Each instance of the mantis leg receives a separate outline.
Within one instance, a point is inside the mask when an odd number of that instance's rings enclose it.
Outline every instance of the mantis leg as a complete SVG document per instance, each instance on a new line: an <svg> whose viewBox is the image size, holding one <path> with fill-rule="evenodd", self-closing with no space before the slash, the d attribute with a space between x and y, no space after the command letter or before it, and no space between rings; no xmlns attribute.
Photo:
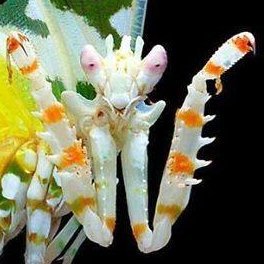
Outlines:
<svg viewBox="0 0 264 264"><path fill-rule="evenodd" d="M97 193L98 213L104 224L108 228L111 233L114 231L116 218L116 186L117 182L116 173L116 159L117 153L115 144L113 139L109 131L109 126L105 125L106 126L92 128L89 134L90 138L91 150L93 162L93 172L95 179L95 184Z"/></svg>
<svg viewBox="0 0 264 264"><path fill-rule="evenodd" d="M132 229L135 238L141 251L144 251L151 246L152 240L152 232L149 228L148 223L148 209L147 168L147 151L149 128L156 120L158 118L165 106L165 102L161 101L151 106L146 106L143 102L138 108L133 118L131 127L128 131L121 155L122 161L122 167L128 206L129 215Z"/></svg>
<svg viewBox="0 0 264 264"><path fill-rule="evenodd" d="M126 141L122 151L122 161L124 178L130 219L134 235L138 243L139 249L146 253L158 250L167 244L171 235L171 230L172 226L187 205L190 197L191 186L199 183L200 181L193 178L195 170L211 163L210 162L196 159L198 150L203 146L212 142L214 138L204 138L201 136L203 125L213 119L213 116L204 116L205 103L211 98L207 91L206 81L210 79L217 79L216 83L217 93L221 92L221 88L220 78L223 73L230 68L240 59L250 51L254 49L254 37L248 31L234 36L221 46L198 74L194 76L192 82L188 87L188 93L182 106L176 113L175 129L169 154L164 171L162 179L154 217L153 232L149 229L148 223L147 206L147 166L146 149L148 142L148 128L157 120L150 118L152 111L138 106L131 127L128 132ZM154 105L148 107L155 109Z"/></svg>
<svg viewBox="0 0 264 264"><path fill-rule="evenodd" d="M116 163L117 149L113 138L110 132L110 127L107 115L102 106L100 99L96 98L93 100L88 100L73 92L67 91L62 93L62 100L69 114L73 116L75 120L79 122L75 124L81 137L85 139L85 143L91 157L93 176L96 190L97 206L97 213L103 223L103 228L108 232L111 237L115 226L116 204L116 186L117 182L116 173Z"/></svg>
<svg viewBox="0 0 264 264"><path fill-rule="evenodd" d="M59 170L61 185L65 199L70 208L73 212L78 220L84 227L84 231L90 239L102 245L107 246L111 243L112 237L107 229L103 229L103 224L96 212L96 200L95 189L92 183L91 165L91 161L81 141L77 139L75 128L71 126L65 114L65 110L62 104L59 103L52 92L51 85L46 79L46 75L39 62L36 56L34 49L25 35L16 32L10 35L7 41L8 55L9 53L20 70L32 83L32 94L39 108L39 112L35 114L43 121L45 128L45 132L39 133L39 137L48 143L51 149L52 154L48 158Z"/></svg>
<svg viewBox="0 0 264 264"><path fill-rule="evenodd" d="M10 240L16 236L23 228L26 222L26 212L25 208L26 202L26 197L27 191L29 187L31 179L36 167L37 161L36 147L34 142L27 142L21 146L16 152L13 159L9 164L4 174L1 178L0 187L1 191L0 196L0 235L2 230L4 231L2 237L2 245L6 244ZM1 242L0 244L0 252L1 250Z"/></svg>
<svg viewBox="0 0 264 264"><path fill-rule="evenodd" d="M47 242L50 231L51 225L52 211L50 207L46 202L46 195L48 188L54 165L47 159L45 148L41 145L39 145L38 150L38 160L37 167L30 184L27 194L27 246L25 256L25 262L29 264L34 263L44 263L46 251Z"/></svg>
<svg viewBox="0 0 264 264"><path fill-rule="evenodd" d="M207 91L207 87L206 80L212 79L216 79L216 84L217 94L220 93L222 88L220 80L221 75L230 68L240 59L246 54L254 49L254 38L252 34L245 32L234 36L222 45L211 58L200 72L194 76L192 82L188 87L188 93L181 108L176 112L175 127L172 143L167 162L164 170L159 193L154 220L154 232L152 244L147 252L158 250L165 245L160 239L160 235L158 231L160 225L166 220L171 224L166 227L169 230L180 214L188 204L192 184L193 185L198 184L201 180L193 179L194 173L196 169L206 166L212 162L200 160L196 158L198 150L205 145L210 144L215 138L204 138L201 136L203 126L214 118L214 116L204 116L205 104L211 97Z"/></svg>

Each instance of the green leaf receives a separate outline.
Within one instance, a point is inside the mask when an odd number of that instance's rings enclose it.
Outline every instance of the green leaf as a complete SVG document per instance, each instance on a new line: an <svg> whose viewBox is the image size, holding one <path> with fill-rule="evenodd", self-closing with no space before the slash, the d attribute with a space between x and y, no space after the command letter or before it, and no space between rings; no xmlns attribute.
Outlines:
<svg viewBox="0 0 264 264"><path fill-rule="evenodd" d="M49 80L47 81L51 82L52 87L52 91L58 101L61 101L61 93L66 90L62 81L58 79L53 80L55 81Z"/></svg>
<svg viewBox="0 0 264 264"><path fill-rule="evenodd" d="M49 31L47 26L44 22L37 19L36 20L31 18L26 15L26 8L28 4L28 0L10 0L6 2L5 2L0 9L0 27L3 27L8 25L17 27L18 28L23 31L28 31L26 30L33 32L37 35L39 35L43 37L47 37L49 33Z"/></svg>
<svg viewBox="0 0 264 264"><path fill-rule="evenodd" d="M62 81L66 89L76 90L76 85L80 82L85 82L85 77L80 65L79 58L81 50L85 44L92 44L103 56L106 52L104 40L106 36L110 33L114 35L116 44L119 43L122 35L132 35L134 39L138 35L142 33L147 0L66 0L9 0L4 4L0 6L0 54L4 55L5 51L5 45L6 33L15 29L24 32L29 38L36 48L40 63L46 71L49 79L53 81L57 79Z"/></svg>
<svg viewBox="0 0 264 264"><path fill-rule="evenodd" d="M90 100L94 99L96 95L96 93L94 87L86 82L78 82L76 86L76 92L81 94L84 97ZM50 81L52 86L52 91L58 101L61 101L61 96L62 92L66 90L63 83L58 79L57 79L53 81L48 79L49 83Z"/></svg>
<svg viewBox="0 0 264 264"><path fill-rule="evenodd" d="M96 94L94 87L90 84L89 84L86 82L78 82L77 84L76 91L81 94L81 95L87 99L91 100L95 98Z"/></svg>
<svg viewBox="0 0 264 264"><path fill-rule="evenodd" d="M86 5L84 6L83 1L77 1L57 0L51 0L52 3L58 8L62 10L69 10L73 11L77 14L86 18L88 22L88 24L96 28L100 33L102 37L107 37L108 34L112 34L117 41L120 42L120 37L117 32L113 27L110 22L110 18L117 12L123 8L128 8L132 6L132 0L122 0L124 1L116 0L106 1L86 0Z"/></svg>

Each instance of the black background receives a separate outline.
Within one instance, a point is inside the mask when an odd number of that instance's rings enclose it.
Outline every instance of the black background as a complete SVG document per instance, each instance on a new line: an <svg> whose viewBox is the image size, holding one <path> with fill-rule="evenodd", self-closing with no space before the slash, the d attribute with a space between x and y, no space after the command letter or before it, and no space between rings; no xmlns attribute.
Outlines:
<svg viewBox="0 0 264 264"><path fill-rule="evenodd" d="M264 24L260 13L263 9L256 4L232 2L234 9L228 3L212 2L208 4L187 2L178 4L173 1L149 0L144 37L145 43L145 54L154 44L162 44L168 51L169 64L166 72L156 89L150 96L151 100L156 101L161 99L167 101L167 106L162 116L152 128L149 147L149 179L150 219L152 219L161 176L171 140L175 110L181 105L186 94L186 87L191 81L192 76L200 70L219 45L233 35L243 31L250 31L255 35L257 43L256 56L248 55L222 77L224 91L218 96L214 96L207 105L206 113L217 115L216 119L205 127L203 136L217 136L216 141L199 152L199 157L214 160L211 165L196 172L196 177L204 179L201 184L193 188L189 205L174 226L171 240L165 248L148 256L139 252L132 236L129 223L122 178L119 172L117 208L117 226L113 245L108 248L103 248L89 241L85 242L73 263L85 263L107 261L133 261L144 263L168 261L178 263L190 262L197 263L204 261L212 263L220 261L226 262L233 261L237 262L241 258L250 263L259 263L255 259L257 251L255 241L260 238L260 231L257 224L261 208L257 203L260 203L262 172L261 154L257 154L256 149L261 151L262 138L260 137L263 111L261 92L264 88L262 77L264 73L264 52L263 48L264 34ZM6 246L0 263L23 263L24 237L20 236Z"/></svg>

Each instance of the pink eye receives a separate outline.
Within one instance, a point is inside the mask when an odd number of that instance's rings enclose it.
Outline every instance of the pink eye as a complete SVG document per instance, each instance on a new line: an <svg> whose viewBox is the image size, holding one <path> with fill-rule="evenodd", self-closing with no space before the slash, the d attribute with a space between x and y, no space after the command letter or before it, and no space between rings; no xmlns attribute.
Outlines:
<svg viewBox="0 0 264 264"><path fill-rule="evenodd" d="M83 69L86 73L91 73L99 69L102 63L102 59L101 57L94 48L90 45L86 45L83 49L81 53L80 61Z"/></svg>
<svg viewBox="0 0 264 264"><path fill-rule="evenodd" d="M143 60L144 68L147 72L154 74L161 74L165 71L167 64L167 55L165 49L160 45L156 45Z"/></svg>
<svg viewBox="0 0 264 264"><path fill-rule="evenodd" d="M96 68L96 63L90 63L85 66L85 67L87 71L92 71L96 69L97 67Z"/></svg>

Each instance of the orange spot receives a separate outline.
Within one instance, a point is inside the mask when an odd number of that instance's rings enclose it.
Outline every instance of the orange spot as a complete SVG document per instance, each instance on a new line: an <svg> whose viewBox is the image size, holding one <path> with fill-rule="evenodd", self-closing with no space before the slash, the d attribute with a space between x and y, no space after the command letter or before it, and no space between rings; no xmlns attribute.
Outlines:
<svg viewBox="0 0 264 264"><path fill-rule="evenodd" d="M38 233L32 233L28 235L28 238L29 242L32 242L36 240L37 234Z"/></svg>
<svg viewBox="0 0 264 264"><path fill-rule="evenodd" d="M106 217L105 219L105 223L108 229L112 232L114 231L116 222L116 218L114 217Z"/></svg>
<svg viewBox="0 0 264 264"><path fill-rule="evenodd" d="M214 64L214 63L210 61L205 65L204 69L206 72L212 75L219 77L223 74L225 70L222 66Z"/></svg>
<svg viewBox="0 0 264 264"><path fill-rule="evenodd" d="M192 127L192 128L196 127L200 127L204 124L203 117L201 114L191 109L187 109L189 110L181 110L177 111L176 116L178 119L184 121L185 125L188 127Z"/></svg>
<svg viewBox="0 0 264 264"><path fill-rule="evenodd" d="M28 38L26 36L19 33L18 34L19 41L17 38L9 36L7 39L7 50L9 54L13 53L16 50L20 47L21 47L23 42L26 41L28 41Z"/></svg>
<svg viewBox="0 0 264 264"><path fill-rule="evenodd" d="M62 158L60 164L60 168L65 168L75 164L83 166L86 162L86 154L83 148L82 147L80 142L76 142L71 146L63 150Z"/></svg>
<svg viewBox="0 0 264 264"><path fill-rule="evenodd" d="M157 213L161 215L165 215L169 217L172 220L170 221L175 221L178 216L179 216L182 211L181 207L175 204L171 205L159 204L157 207Z"/></svg>
<svg viewBox="0 0 264 264"><path fill-rule="evenodd" d="M33 243L37 245L39 245L47 242L47 238L45 238L45 236L35 233L30 233L28 236L28 241Z"/></svg>
<svg viewBox="0 0 264 264"><path fill-rule="evenodd" d="M236 37L236 38L232 40L235 45L242 53L246 53L252 50L252 47L251 47L249 38L246 36L242 36L244 37Z"/></svg>
<svg viewBox="0 0 264 264"><path fill-rule="evenodd" d="M90 208L94 207L96 203L95 204L95 199L92 197L83 197L81 196L76 199L71 203L69 205L73 212L77 215L80 216L86 207L90 207Z"/></svg>
<svg viewBox="0 0 264 264"><path fill-rule="evenodd" d="M24 75L26 75L32 73L38 69L38 62L36 59L31 63L33 64L20 68L21 73Z"/></svg>
<svg viewBox="0 0 264 264"><path fill-rule="evenodd" d="M132 228L134 237L136 238L136 240L140 239L141 236L145 233L147 229L147 225L144 223L140 223L138 224L134 224Z"/></svg>
<svg viewBox="0 0 264 264"><path fill-rule="evenodd" d="M16 38L12 37L8 37L7 40L7 50L10 55L12 53L20 47L20 43Z"/></svg>
<svg viewBox="0 0 264 264"><path fill-rule="evenodd" d="M170 174L174 175L177 174L187 174L192 175L194 172L195 168L193 163L188 156L185 155L179 152L174 151L170 153L170 154L168 162L168 168L170 172Z"/></svg>
<svg viewBox="0 0 264 264"><path fill-rule="evenodd" d="M61 121L65 114L63 105L59 103L55 103L43 111L43 115L42 116L43 120L46 124L50 124L55 123Z"/></svg>

